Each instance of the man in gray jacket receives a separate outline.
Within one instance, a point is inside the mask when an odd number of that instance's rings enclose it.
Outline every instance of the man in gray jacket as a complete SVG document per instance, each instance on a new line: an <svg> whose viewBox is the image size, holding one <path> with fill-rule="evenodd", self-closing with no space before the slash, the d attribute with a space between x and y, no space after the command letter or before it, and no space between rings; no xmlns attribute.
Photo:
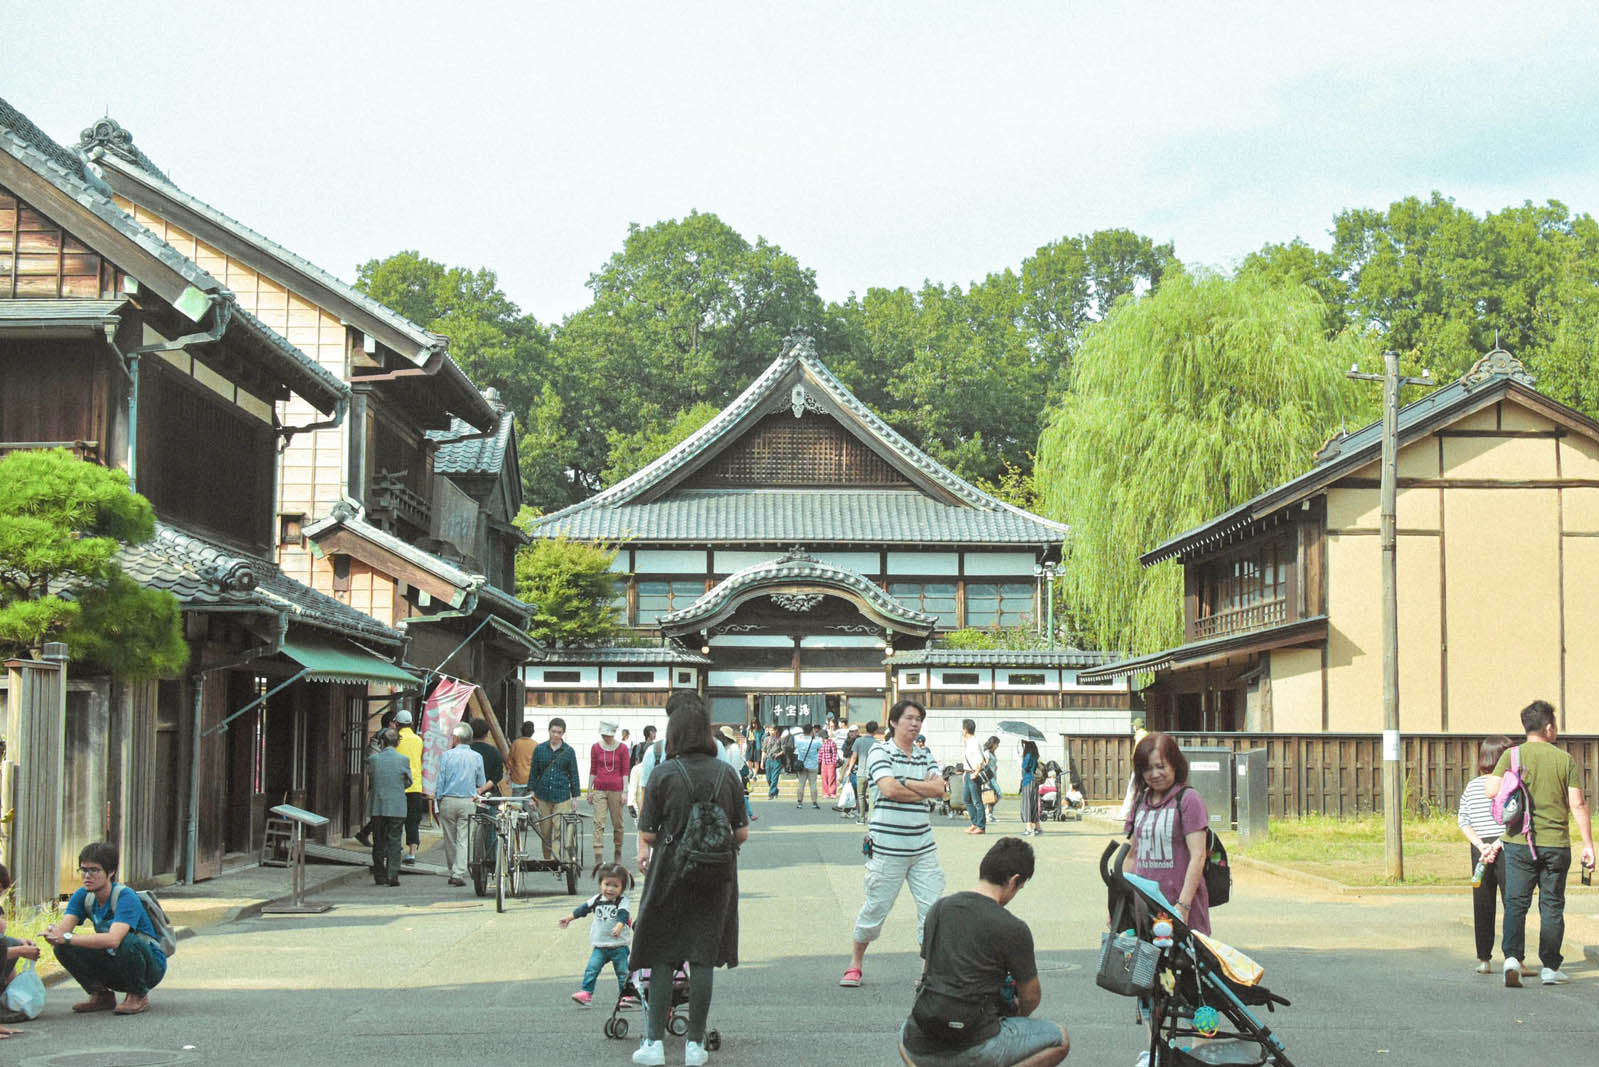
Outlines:
<svg viewBox="0 0 1599 1067"><path fill-rule="evenodd" d="M372 875L377 885L398 886L401 866L402 836L407 810L406 790L411 783L410 760L396 749L398 734L393 728L386 728L377 735L379 748L367 758L370 785L369 808L372 830Z"/></svg>

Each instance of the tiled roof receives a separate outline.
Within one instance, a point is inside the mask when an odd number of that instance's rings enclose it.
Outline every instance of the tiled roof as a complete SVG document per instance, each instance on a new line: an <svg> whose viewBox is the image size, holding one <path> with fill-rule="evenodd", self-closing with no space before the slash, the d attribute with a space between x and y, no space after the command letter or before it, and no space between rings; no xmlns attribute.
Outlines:
<svg viewBox="0 0 1599 1067"><path fill-rule="evenodd" d="M1138 674L1161 673L1275 648L1311 645L1328 640L1328 616L1320 615L1199 640L1167 650L1104 664L1081 672L1078 681L1090 684L1105 682Z"/></svg>
<svg viewBox="0 0 1599 1067"><path fill-rule="evenodd" d="M93 215L150 254L191 287L231 303L234 296L219 281L114 204L108 188L87 169L83 160L51 139L5 101L0 98L0 149L52 184ZM348 387L293 345L235 305L244 329L277 354L276 367L284 381L321 410L331 411L338 398L348 396Z"/></svg>
<svg viewBox="0 0 1599 1067"><path fill-rule="evenodd" d="M1380 419L1353 432L1330 440L1316 455L1317 462L1309 470L1161 544L1140 557L1143 566L1187 555L1317 493L1324 488L1381 457L1382 427ZM1401 448L1464 416L1492 404L1508 394L1517 393L1543 407L1560 412L1561 417L1599 437L1599 424L1536 391L1524 366L1507 353L1497 349L1481 359L1467 374L1398 409L1397 440Z"/></svg>
<svg viewBox="0 0 1599 1067"><path fill-rule="evenodd" d="M617 536L579 531L593 527L628 530L641 539L657 539L646 530L662 529L666 539L699 540L761 540L764 532L740 537L746 516L730 509L746 502L758 508L757 497L740 493L695 497L702 506L694 516L679 514L665 521L653 519L647 512L675 505L678 492L644 503L637 499L701 463L732 440L751 417L792 398L797 413L820 404L808 391L817 389L833 407L873 441L880 451L920 477L930 489L925 493L872 493L866 495L899 505L900 513L875 520L865 514L838 515L864 521L870 527L884 531L913 516L927 526L894 530L889 537L858 531L853 525L805 535L772 532L774 538L943 542L969 540L958 513L973 512L978 518L967 525L1007 531L997 541L1045 544L1061 541L1067 527L1007 504L967 483L900 435L844 386L818 358L810 337L788 338L777 358L727 407L687 439L639 471L597 495L538 520L530 531L536 536L566 535L580 538ZM592 511L622 512L631 507L639 510L616 517L603 517L587 522L578 517ZM919 495L935 508L920 509L899 498ZM813 504L815 493L791 494L801 508ZM957 501L945 504L932 498L940 490ZM701 525L728 533L696 533ZM784 526L782 519L767 526Z"/></svg>
<svg viewBox="0 0 1599 1067"><path fill-rule="evenodd" d="M873 582L856 572L820 562L804 554L790 554L778 559L765 561L742 569L725 578L688 607L662 616L657 624L664 629L695 629L711 624L730 613L751 591L793 584L809 588L818 586L850 593L862 600L868 610L895 627L921 632L931 631L936 625L937 617L907 607Z"/></svg>
<svg viewBox="0 0 1599 1067"><path fill-rule="evenodd" d="M97 332L107 323L116 324L119 310L128 302L124 299L0 299L0 324L10 328L80 328Z"/></svg>
<svg viewBox="0 0 1599 1067"><path fill-rule="evenodd" d="M420 363L430 351L445 345L446 339L411 321L320 267L175 185L164 175L114 154L106 155L96 151L98 144L85 144L89 157L130 175L242 240L259 248L291 269L312 279L413 342L417 350L400 354Z"/></svg>
<svg viewBox="0 0 1599 1067"><path fill-rule="evenodd" d="M706 666L712 662L707 656L677 647L641 647L601 646L590 648L560 648L543 650L534 654L529 663L584 665L649 665L656 664Z"/></svg>
<svg viewBox="0 0 1599 1067"><path fill-rule="evenodd" d="M441 557L417 547L357 517L345 514L336 509L334 514L305 528L304 534L313 541L338 528L346 529L363 539L413 564L465 592L475 592L486 605L524 625L533 612L534 607L489 584L483 575L474 575Z"/></svg>
<svg viewBox="0 0 1599 1067"><path fill-rule="evenodd" d="M896 653L891 662L897 666L982 667L1028 667L1078 669L1097 667L1118 660L1122 654L1072 649L1050 650L1024 649L958 649L933 648L912 650Z"/></svg>
<svg viewBox="0 0 1599 1067"><path fill-rule="evenodd" d="M459 418L452 418L450 429L426 431L428 439L438 443L434 467L436 474L471 476L477 475L488 476L498 475L503 469L514 426L514 419L507 413L501 412L495 432L486 436L479 435L470 424Z"/></svg>
<svg viewBox="0 0 1599 1067"><path fill-rule="evenodd" d="M625 540L690 543L767 543L779 545L849 542L879 544L1002 544L1037 545L1058 542L1062 534L1013 509L992 510L945 503L916 490L893 489L680 489L654 501L567 509L537 521L530 531L537 536L619 543Z"/></svg>
<svg viewBox="0 0 1599 1067"><path fill-rule="evenodd" d="M404 640L403 635L343 603L285 576L273 562L232 550L159 521L151 541L122 548L119 559L125 573L143 586L171 591L186 609L226 608L251 610L287 616L290 623L397 646Z"/></svg>

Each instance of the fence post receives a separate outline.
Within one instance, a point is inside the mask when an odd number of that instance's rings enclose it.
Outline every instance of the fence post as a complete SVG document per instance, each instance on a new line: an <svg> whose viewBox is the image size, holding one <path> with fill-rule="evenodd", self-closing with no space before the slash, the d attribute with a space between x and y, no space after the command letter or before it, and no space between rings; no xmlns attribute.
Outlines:
<svg viewBox="0 0 1599 1067"><path fill-rule="evenodd" d="M58 853L62 825L67 645L53 642L44 646L42 661L12 660L6 662L8 680L5 727L6 740L4 813L5 855L13 875L17 904L28 908L55 903L59 890Z"/></svg>

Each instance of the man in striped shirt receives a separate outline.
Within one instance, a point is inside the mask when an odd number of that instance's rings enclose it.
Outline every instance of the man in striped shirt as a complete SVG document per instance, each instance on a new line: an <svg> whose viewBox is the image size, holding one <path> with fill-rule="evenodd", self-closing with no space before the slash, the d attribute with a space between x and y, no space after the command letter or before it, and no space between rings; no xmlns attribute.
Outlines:
<svg viewBox="0 0 1599 1067"><path fill-rule="evenodd" d="M869 828L870 853L866 864L865 899L854 925L851 963L839 984L851 988L861 985L864 956L869 944L878 937L903 884L909 884L918 912L918 941L927 911L943 892L945 881L932 834L927 800L943 797L947 785L924 751L917 750L914 744L925 718L925 710L912 700L899 700L889 712L890 740L873 745L866 763L866 778L874 797Z"/></svg>

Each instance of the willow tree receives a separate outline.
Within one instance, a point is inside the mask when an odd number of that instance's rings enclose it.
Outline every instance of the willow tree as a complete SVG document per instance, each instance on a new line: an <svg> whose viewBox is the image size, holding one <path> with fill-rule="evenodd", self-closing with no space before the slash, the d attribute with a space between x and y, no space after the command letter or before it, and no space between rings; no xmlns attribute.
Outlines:
<svg viewBox="0 0 1599 1067"><path fill-rule="evenodd" d="M1158 291L1123 302L1101 323L1089 330L1073 362L1069 391L1047 416L1037 459L1038 490L1047 514L1069 524L1062 595L1086 639L1101 647L1141 654L1181 642L1181 570L1173 564L1141 570L1138 555L1308 468L1317 447L1346 420L1356 424L1377 410L1372 396L1344 377L1353 362L1376 357L1371 340L1351 332L1327 337L1323 302L1306 287L1265 281L1168 273Z"/></svg>

